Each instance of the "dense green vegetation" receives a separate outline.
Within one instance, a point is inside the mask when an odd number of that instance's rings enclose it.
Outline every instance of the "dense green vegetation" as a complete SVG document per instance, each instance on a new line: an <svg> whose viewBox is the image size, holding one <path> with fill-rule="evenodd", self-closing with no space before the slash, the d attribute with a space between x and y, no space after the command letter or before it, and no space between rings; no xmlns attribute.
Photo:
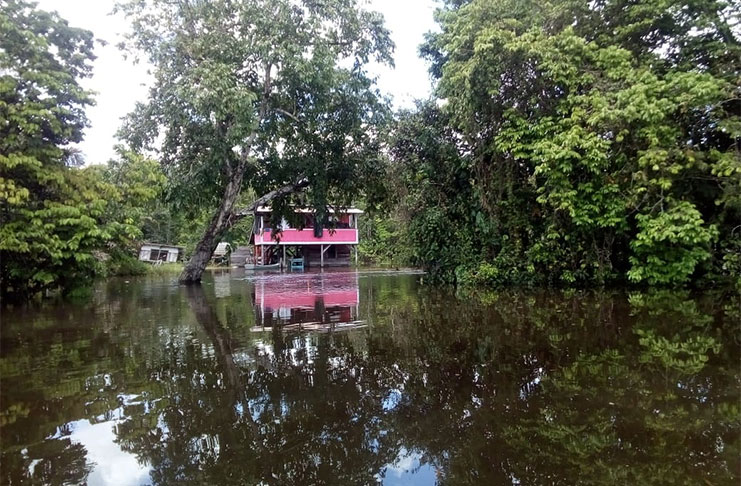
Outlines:
<svg viewBox="0 0 741 486"><path fill-rule="evenodd" d="M182 241L190 223L170 208L163 197L168 181L159 163L120 147L117 158L106 165L83 165L80 155L71 145L81 140L87 121L83 111L94 102L91 95L80 86L80 81L90 75L93 44L92 33L71 27L56 15L34 9L25 2L8 2L0 11L0 73L0 216L0 286L2 295L26 298L45 291L60 289L68 292L89 286L94 277L109 274L141 274L148 267L135 259L134 252L141 240Z"/></svg>
<svg viewBox="0 0 741 486"><path fill-rule="evenodd" d="M32 9L22 2L8 2L0 10L0 108L0 211L2 222L0 229L0 274L2 292L29 295L53 287L73 288L99 270L95 253L116 236L130 234L131 227L107 217L107 202L118 198L115 188L105 182L95 168L78 169L79 159L69 145L81 141L86 121L83 110L93 102L89 93L80 87L79 81L90 74L93 42L92 33L71 27L56 15Z"/></svg>
<svg viewBox="0 0 741 486"><path fill-rule="evenodd" d="M424 266L438 280L476 285L567 285L620 284L668 286L725 282L741 275L741 80L740 5L736 0L597 1L575 0L449 0L436 12L440 28L421 47L435 81L434 97L394 116L367 71L370 60L390 63L393 47L380 15L360 9L355 1L306 2L303 9L291 1L196 2L134 1L119 4L134 28L125 48L153 64L156 80L147 102L134 108L121 133L126 144L108 165L84 165L72 145L82 139L92 95L81 87L93 60L93 35L22 0L8 0L0 8L0 286L2 294L28 296L51 289L73 289L107 273L139 273L145 268L132 257L139 242L149 240L183 244L193 258L181 280L197 281L218 240L245 240L244 206L269 191L276 218L290 215L290 203L313 206L318 224L326 223L329 205L361 202L373 211L362 226L364 261ZM158 141L163 141L154 159L141 155Z"/></svg>
<svg viewBox="0 0 741 486"><path fill-rule="evenodd" d="M430 35L422 48L437 82L434 100L400 116L393 139L391 171L397 212L406 223L414 249L413 262L425 266L443 279L469 283L504 284L584 284L618 282L655 285L678 285L703 277L710 280L741 273L739 265L741 208L741 104L739 83L741 63L737 1L580 1L477 0L450 2L436 14L442 32Z"/></svg>

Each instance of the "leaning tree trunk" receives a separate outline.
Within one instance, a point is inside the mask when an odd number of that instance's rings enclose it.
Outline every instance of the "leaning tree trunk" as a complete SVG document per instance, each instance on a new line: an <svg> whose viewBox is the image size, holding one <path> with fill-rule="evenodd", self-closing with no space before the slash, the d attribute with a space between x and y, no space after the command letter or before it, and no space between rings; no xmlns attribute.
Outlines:
<svg viewBox="0 0 741 486"><path fill-rule="evenodd" d="M194 252L189 261L186 265L179 278L179 283L195 283L200 282L204 271L212 256L218 244L221 240L226 230L228 230L232 224L232 218L234 206L239 195L242 181L242 176L231 178L225 189L221 204L217 212L212 218L203 236L196 246Z"/></svg>
<svg viewBox="0 0 741 486"><path fill-rule="evenodd" d="M199 283L204 271L224 233L236 220L233 210L236 201L239 195L244 175L249 159L249 150L257 135L256 131L253 131L246 143L238 164L232 167L227 160L225 168L228 182L218 211L214 216L203 236L197 245L190 260L179 277L180 283ZM268 61L265 66L265 75L263 83L263 91L259 109L258 120L265 119L268 107L268 101L271 90L271 72L272 64Z"/></svg>
<svg viewBox="0 0 741 486"><path fill-rule="evenodd" d="M232 179L225 190L219 210L212 219L206 231L196 247L190 260L179 277L180 283L196 283L200 281L207 265L211 258L213 253L224 234L232 225L242 218L252 213L260 206L268 204L272 200L301 190L308 185L308 179L302 178L293 183L283 186L260 197L249 206L234 212L234 205L238 197L242 181L242 174L239 177Z"/></svg>

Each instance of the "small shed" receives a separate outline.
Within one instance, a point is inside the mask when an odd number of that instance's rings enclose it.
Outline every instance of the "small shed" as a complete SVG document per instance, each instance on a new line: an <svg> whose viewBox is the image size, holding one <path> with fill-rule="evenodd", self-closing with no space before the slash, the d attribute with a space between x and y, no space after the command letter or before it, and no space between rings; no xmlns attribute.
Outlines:
<svg viewBox="0 0 741 486"><path fill-rule="evenodd" d="M180 261L183 256L184 248L182 247L172 245L156 243L144 243L141 247L139 253L139 260L152 263L162 262L163 263L174 263Z"/></svg>

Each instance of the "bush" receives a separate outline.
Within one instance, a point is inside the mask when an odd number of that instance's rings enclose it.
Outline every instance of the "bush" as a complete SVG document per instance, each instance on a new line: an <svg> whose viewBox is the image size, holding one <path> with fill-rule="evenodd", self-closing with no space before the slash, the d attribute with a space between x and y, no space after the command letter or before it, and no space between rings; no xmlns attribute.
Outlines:
<svg viewBox="0 0 741 486"><path fill-rule="evenodd" d="M117 276L138 276L147 274L150 269L150 265L137 259L130 255L118 253L111 256L111 258L108 262L107 271L108 275Z"/></svg>
<svg viewBox="0 0 741 486"><path fill-rule="evenodd" d="M505 237L503 247L492 261L484 261L473 264L458 266L455 271L457 283L464 286L476 286L481 285L495 287L507 285L530 285L538 283L533 266L528 263L529 259L528 255L524 254L518 242L513 243Z"/></svg>

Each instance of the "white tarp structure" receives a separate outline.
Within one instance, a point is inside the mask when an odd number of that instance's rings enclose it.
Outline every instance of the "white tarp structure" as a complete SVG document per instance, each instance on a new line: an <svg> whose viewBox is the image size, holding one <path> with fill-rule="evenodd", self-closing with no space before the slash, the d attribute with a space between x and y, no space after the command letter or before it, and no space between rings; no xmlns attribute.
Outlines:
<svg viewBox="0 0 741 486"><path fill-rule="evenodd" d="M171 245L152 243L146 243L141 246L139 254L139 260L154 263L158 262L169 263L174 263L178 261L183 251L183 248Z"/></svg>
<svg viewBox="0 0 741 486"><path fill-rule="evenodd" d="M229 243L225 242L220 242L217 246L215 250L214 249L213 257L224 257L229 251L231 247L230 247Z"/></svg>

